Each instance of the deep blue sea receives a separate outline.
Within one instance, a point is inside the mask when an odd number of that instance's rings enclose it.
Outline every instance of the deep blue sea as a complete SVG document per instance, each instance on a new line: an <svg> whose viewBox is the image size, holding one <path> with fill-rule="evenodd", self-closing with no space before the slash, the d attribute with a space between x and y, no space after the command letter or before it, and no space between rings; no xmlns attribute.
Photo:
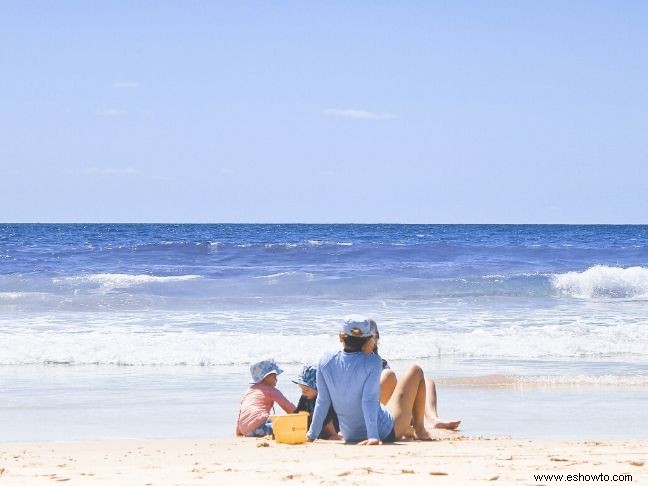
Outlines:
<svg viewBox="0 0 648 486"><path fill-rule="evenodd" d="M522 384L648 388L648 226L470 225L290 225L44 224L2 224L0 230L0 374L5 379L5 410L18 410L24 402L36 404L42 387L53 386L48 400L75 404L73 390L84 389L82 403L96 396L81 385L95 378L109 395L122 387L137 387L161 372L176 385L179 396L201 396L194 386L208 388L203 378L223 384L244 378L249 363L272 355L294 373L302 364L313 363L325 349L336 349L338 324L346 313L363 313L377 320L381 333L380 353L398 368L415 359L444 384L488 383L495 374Z"/></svg>

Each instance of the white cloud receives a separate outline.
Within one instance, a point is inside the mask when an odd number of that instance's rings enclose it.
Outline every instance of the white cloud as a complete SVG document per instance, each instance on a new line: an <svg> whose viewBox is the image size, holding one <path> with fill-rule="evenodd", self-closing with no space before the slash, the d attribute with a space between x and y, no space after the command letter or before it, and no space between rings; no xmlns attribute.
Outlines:
<svg viewBox="0 0 648 486"><path fill-rule="evenodd" d="M111 107L112 108L108 108L97 110L96 114L97 116L106 117L116 117L129 115L127 111L123 109Z"/></svg>
<svg viewBox="0 0 648 486"><path fill-rule="evenodd" d="M83 169L83 173L87 175L113 176L129 176L139 174L139 171L131 167L123 168L107 168L92 167Z"/></svg>
<svg viewBox="0 0 648 486"><path fill-rule="evenodd" d="M122 81L114 81L112 87L116 89L135 89L140 87L140 83L136 81L129 81L126 80Z"/></svg>
<svg viewBox="0 0 648 486"><path fill-rule="evenodd" d="M331 117L370 120L389 120L397 118L395 114L384 112L375 112L359 109L348 109L332 108L324 110L324 115Z"/></svg>

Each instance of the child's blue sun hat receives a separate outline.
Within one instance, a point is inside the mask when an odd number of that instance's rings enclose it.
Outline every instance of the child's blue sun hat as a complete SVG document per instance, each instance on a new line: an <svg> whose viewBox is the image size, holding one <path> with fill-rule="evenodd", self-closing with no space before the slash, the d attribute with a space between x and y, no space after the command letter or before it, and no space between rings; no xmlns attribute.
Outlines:
<svg viewBox="0 0 648 486"><path fill-rule="evenodd" d="M293 382L299 385L304 385L313 389L317 390L316 379L316 366L304 366L302 370L295 381L294 379Z"/></svg>
<svg viewBox="0 0 648 486"><path fill-rule="evenodd" d="M252 380L250 384L255 384L260 382L267 376L273 373L278 375L284 372L280 369L278 365L274 359L270 359L268 360L264 360L251 365L250 370Z"/></svg>

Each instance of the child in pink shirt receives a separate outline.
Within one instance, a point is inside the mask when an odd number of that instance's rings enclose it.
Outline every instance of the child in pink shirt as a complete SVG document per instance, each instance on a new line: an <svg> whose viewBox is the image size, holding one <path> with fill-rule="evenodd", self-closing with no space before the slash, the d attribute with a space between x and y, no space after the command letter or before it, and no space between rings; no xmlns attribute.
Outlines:
<svg viewBox="0 0 648 486"><path fill-rule="evenodd" d="M253 364L250 368L252 379L250 388L243 394L236 429L236 436L261 437L272 434L272 427L268 421L269 413L276 401L287 414L296 412L296 406L285 397L276 387L278 374L283 372L274 360L270 359Z"/></svg>

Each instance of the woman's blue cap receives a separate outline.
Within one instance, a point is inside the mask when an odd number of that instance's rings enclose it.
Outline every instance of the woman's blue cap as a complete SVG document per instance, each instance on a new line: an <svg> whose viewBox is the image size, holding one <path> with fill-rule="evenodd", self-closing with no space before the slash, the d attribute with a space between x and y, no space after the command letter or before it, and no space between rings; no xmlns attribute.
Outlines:
<svg viewBox="0 0 648 486"><path fill-rule="evenodd" d="M367 337L372 335L371 330L371 323L369 318L363 315L355 314L345 316L342 328L342 331L345 335L357 337Z"/></svg>

